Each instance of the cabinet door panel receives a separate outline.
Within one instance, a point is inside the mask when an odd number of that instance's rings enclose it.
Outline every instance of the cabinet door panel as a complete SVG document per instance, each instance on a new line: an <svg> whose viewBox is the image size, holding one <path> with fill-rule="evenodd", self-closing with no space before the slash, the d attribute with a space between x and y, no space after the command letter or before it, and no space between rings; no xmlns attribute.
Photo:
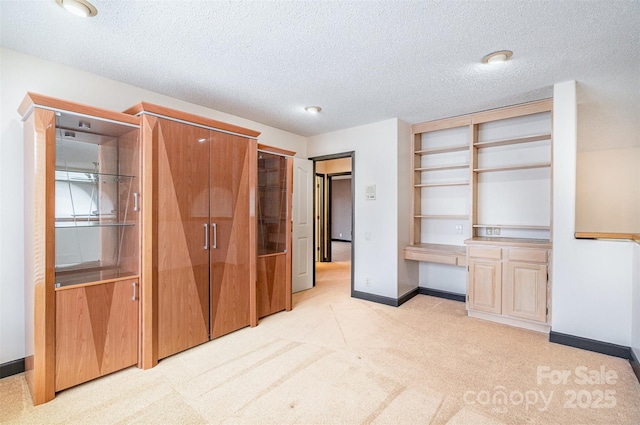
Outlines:
<svg viewBox="0 0 640 425"><path fill-rule="evenodd" d="M255 279L255 213L250 210L253 204L250 197L255 195L255 141L243 137L212 131L211 136L210 199L211 247L210 251L211 269L211 337L215 338L249 325L250 321L250 308L251 286Z"/></svg>
<svg viewBox="0 0 640 425"><path fill-rule="evenodd" d="M272 255L259 256L257 260L257 309L258 319L274 313L285 310L287 297L286 286L287 282L286 278L287 260L287 255L285 253Z"/></svg>
<svg viewBox="0 0 640 425"><path fill-rule="evenodd" d="M138 300L132 300L134 279L123 281L62 290L56 293L56 392L78 384L127 367L136 364L138 356Z"/></svg>
<svg viewBox="0 0 640 425"><path fill-rule="evenodd" d="M542 322L546 322L546 309L547 277L546 264L533 264L514 262L507 263L507 273L504 291L504 303L503 301L504 314L513 317L537 321Z"/></svg>
<svg viewBox="0 0 640 425"><path fill-rule="evenodd" d="M502 266L501 262L489 261L478 261L471 259L469 262L470 273L469 278L469 308L475 310L498 314L501 314L501 306Z"/></svg>
<svg viewBox="0 0 640 425"><path fill-rule="evenodd" d="M157 139L157 184L154 188L157 205L157 274L158 296L158 357L163 358L207 341L209 334L209 251L205 248L206 228L209 218L209 130L161 119Z"/></svg>

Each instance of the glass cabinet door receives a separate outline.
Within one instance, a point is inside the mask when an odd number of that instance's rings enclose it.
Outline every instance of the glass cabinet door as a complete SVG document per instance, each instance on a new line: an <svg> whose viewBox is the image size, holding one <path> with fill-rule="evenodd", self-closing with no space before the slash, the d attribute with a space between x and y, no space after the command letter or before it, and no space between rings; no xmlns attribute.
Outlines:
<svg viewBox="0 0 640 425"><path fill-rule="evenodd" d="M286 252L287 192L287 162L286 157L259 151L258 156L258 233L257 237L258 245L258 256Z"/></svg>
<svg viewBox="0 0 640 425"><path fill-rule="evenodd" d="M139 271L139 228L137 224L138 194L138 128L127 125L58 111L56 121L55 202L55 249L56 287L136 275Z"/></svg>

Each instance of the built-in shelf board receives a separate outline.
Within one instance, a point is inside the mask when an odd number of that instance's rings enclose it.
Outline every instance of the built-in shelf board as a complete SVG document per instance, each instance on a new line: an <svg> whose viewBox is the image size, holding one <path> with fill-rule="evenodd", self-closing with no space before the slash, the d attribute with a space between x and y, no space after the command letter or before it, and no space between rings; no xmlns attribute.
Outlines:
<svg viewBox="0 0 640 425"><path fill-rule="evenodd" d="M84 270L77 270L56 272L55 279L55 291L102 284L118 281L125 279L139 279L139 275L130 271L117 268L104 268L106 269Z"/></svg>
<svg viewBox="0 0 640 425"><path fill-rule="evenodd" d="M459 219L466 220L470 217L467 215L415 215L414 218L438 219Z"/></svg>
<svg viewBox="0 0 640 425"><path fill-rule="evenodd" d="M460 145L432 148L424 149L415 151L414 154L419 155L425 155L445 153L455 152L469 150L469 144L463 144L465 145Z"/></svg>
<svg viewBox="0 0 640 425"><path fill-rule="evenodd" d="M600 239L623 240L629 240L634 241L640 243L640 233L632 234L634 233L615 233L593 232L575 232L574 236L577 239Z"/></svg>
<svg viewBox="0 0 640 425"><path fill-rule="evenodd" d="M533 142L540 141L551 140L551 134L542 134L524 137L498 140L487 142L482 142L474 143L474 146L478 148L485 148L502 146Z"/></svg>
<svg viewBox="0 0 640 425"><path fill-rule="evenodd" d="M415 168L415 171L439 171L446 170L463 169L467 169L469 166L469 164L454 164L456 165L436 166L432 166Z"/></svg>
<svg viewBox="0 0 640 425"><path fill-rule="evenodd" d="M495 228L518 229L541 230L550 230L550 226L528 225L518 225L496 224L474 224L472 228Z"/></svg>
<svg viewBox="0 0 640 425"><path fill-rule="evenodd" d="M82 220L82 219L75 221L61 221L60 222L58 218L55 223L55 228L79 228L102 227L127 227L134 226L136 222L114 222L94 220Z"/></svg>
<svg viewBox="0 0 640 425"><path fill-rule="evenodd" d="M546 163L528 164L511 166L501 167L496 167L476 168L472 171L479 173L486 172L491 172L510 171L541 168L546 168L551 167L551 162Z"/></svg>
<svg viewBox="0 0 640 425"><path fill-rule="evenodd" d="M413 186L417 188L428 187L434 187L455 186L468 186L470 182L445 182L443 183L435 183L417 184Z"/></svg>

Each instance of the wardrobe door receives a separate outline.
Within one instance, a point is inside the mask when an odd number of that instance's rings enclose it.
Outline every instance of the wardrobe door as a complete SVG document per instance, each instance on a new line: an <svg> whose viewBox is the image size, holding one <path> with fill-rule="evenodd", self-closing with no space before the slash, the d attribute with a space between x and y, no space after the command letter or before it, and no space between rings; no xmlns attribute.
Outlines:
<svg viewBox="0 0 640 425"><path fill-rule="evenodd" d="M211 179L210 204L211 242L211 337L214 338L250 325L250 299L252 295L251 287L255 281L255 236L256 230L255 213L250 210L254 208L255 186L256 176L255 167L256 141L239 136L211 131Z"/></svg>
<svg viewBox="0 0 640 425"><path fill-rule="evenodd" d="M171 121L160 119L156 146L157 184L154 188L157 199L156 244L158 303L158 357L163 358L207 341L209 336L209 253L208 249L209 223L209 131L204 129Z"/></svg>

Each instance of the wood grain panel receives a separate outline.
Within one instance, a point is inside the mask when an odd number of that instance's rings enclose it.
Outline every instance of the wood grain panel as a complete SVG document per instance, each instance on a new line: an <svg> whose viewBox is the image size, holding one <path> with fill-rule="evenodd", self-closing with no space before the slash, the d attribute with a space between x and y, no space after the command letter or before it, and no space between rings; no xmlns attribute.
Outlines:
<svg viewBox="0 0 640 425"><path fill-rule="evenodd" d="M146 112L155 114L166 117L193 123L213 129L217 129L255 138L259 136L260 132L252 130L226 123L185 112L146 102L141 102L124 111L124 113L134 115Z"/></svg>
<svg viewBox="0 0 640 425"><path fill-rule="evenodd" d="M211 247L210 251L211 337L215 338L249 325L250 321L250 299L253 274L251 268L254 262L256 225L255 214L251 215L251 196L256 190L250 184L256 171L255 163L251 162L251 151L256 149L249 139L229 134L211 131L210 197Z"/></svg>
<svg viewBox="0 0 640 425"><path fill-rule="evenodd" d="M54 177L55 173L55 114L51 111L35 108L26 119L24 133L25 155L25 200L25 304L26 378L35 406L53 400L55 393L55 231L54 227L55 193Z"/></svg>
<svg viewBox="0 0 640 425"><path fill-rule="evenodd" d="M150 116L143 116L141 120L141 182L142 186L141 207L141 229L142 233L141 244L141 325L140 364L143 369L153 368L158 362L158 275L157 260L158 256L157 211L157 198L158 188L157 173L159 129L158 118Z"/></svg>
<svg viewBox="0 0 640 425"><path fill-rule="evenodd" d="M72 289L56 292L56 357L55 368L56 372L55 389L59 391L81 383L127 367L136 364L138 351L138 300L132 299L134 279Z"/></svg>
<svg viewBox="0 0 640 425"><path fill-rule="evenodd" d="M209 251L204 249L205 237L204 225L209 221L209 147L208 143L209 131L201 128L161 119L158 136L157 215L157 236L158 328L158 357L163 358L207 341L209 334Z"/></svg>
<svg viewBox="0 0 640 425"><path fill-rule="evenodd" d="M286 240L285 289L285 308L288 312L292 310L292 236L293 204L292 200L293 188L293 160L290 156L287 160L287 179L286 183L287 191L287 209L286 232Z"/></svg>
<svg viewBox="0 0 640 425"><path fill-rule="evenodd" d="M257 256L257 313L259 318L281 311L286 309L286 275L287 257L286 253L261 256Z"/></svg>

